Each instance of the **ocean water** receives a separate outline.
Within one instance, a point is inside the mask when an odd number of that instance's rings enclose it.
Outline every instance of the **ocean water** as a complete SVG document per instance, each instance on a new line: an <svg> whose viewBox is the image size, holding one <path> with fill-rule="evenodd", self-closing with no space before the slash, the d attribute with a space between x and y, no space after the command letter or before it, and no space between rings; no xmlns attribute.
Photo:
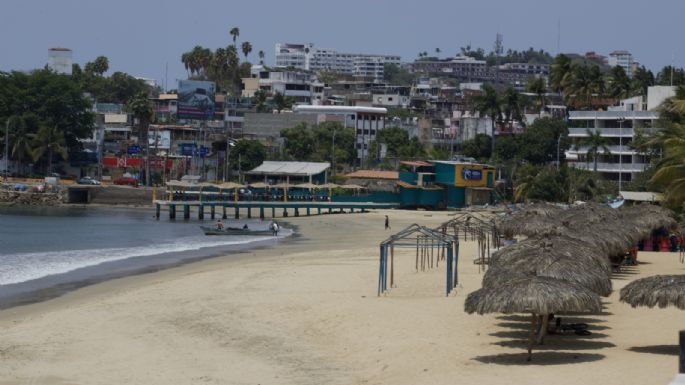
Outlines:
<svg viewBox="0 0 685 385"><path fill-rule="evenodd" d="M155 220L152 212L132 209L83 208L69 207L47 208L25 207L0 207L0 298L76 281L96 281L100 278L125 275L129 273L152 268L156 269L190 260L225 254L255 247L273 246L283 237L289 235L290 231L286 229L278 237L248 236L205 236L198 225L211 224L211 220L170 221L166 219ZM249 223L250 227L267 226L257 220L241 220L235 224Z"/></svg>

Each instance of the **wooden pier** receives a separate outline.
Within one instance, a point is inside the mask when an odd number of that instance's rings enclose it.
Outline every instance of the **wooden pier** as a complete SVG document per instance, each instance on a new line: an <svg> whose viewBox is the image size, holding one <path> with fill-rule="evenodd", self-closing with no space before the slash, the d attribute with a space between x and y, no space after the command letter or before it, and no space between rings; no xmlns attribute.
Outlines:
<svg viewBox="0 0 685 385"><path fill-rule="evenodd" d="M253 218L253 208L257 217L264 220L268 213L270 218L276 218L279 212L281 217L288 217L291 209L296 217L303 215L309 216L313 214L319 215L332 213L336 211L347 212L365 212L371 209L388 209L397 208L399 204L389 203L357 202L304 202L300 201L292 202L270 201L175 201L155 200L154 204L156 209L156 218L160 219L162 206L167 206L170 220L177 219L177 211L182 211L182 219L190 219L191 208L197 208L198 219L203 220L208 208L210 218L214 220L218 214L223 219L227 219L230 211L233 211L233 217L239 220L241 208L246 211L247 218ZM222 210L219 214L217 209Z"/></svg>

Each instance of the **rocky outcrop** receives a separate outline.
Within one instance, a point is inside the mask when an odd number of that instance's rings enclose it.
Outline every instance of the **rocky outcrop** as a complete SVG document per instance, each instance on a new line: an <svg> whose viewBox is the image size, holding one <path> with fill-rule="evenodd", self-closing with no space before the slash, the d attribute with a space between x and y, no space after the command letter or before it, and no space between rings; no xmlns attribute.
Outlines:
<svg viewBox="0 0 685 385"><path fill-rule="evenodd" d="M65 197L64 192L36 192L22 191L0 190L0 203L15 205L44 206L55 206L60 205L65 202Z"/></svg>

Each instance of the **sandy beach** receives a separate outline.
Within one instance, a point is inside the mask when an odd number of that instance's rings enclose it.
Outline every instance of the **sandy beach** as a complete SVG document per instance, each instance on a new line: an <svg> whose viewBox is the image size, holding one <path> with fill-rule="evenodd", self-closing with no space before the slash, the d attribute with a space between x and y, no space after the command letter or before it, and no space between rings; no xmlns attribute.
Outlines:
<svg viewBox="0 0 685 385"><path fill-rule="evenodd" d="M679 263L677 253L639 253L640 266L626 268L613 279L614 293L605 300L604 314L567 318L568 322L588 322L592 336L552 335L534 352L533 361L526 363L525 344L529 318L525 315L467 315L462 308L467 294L479 288L482 275L472 261L477 249L474 242L461 243L459 267L460 286L448 297L444 296L444 266L425 272L413 271L413 249L396 254L395 287L382 297L376 297L379 241L412 223L434 226L451 218L448 212L378 211L369 213L327 215L287 219L296 228L299 236L271 249L261 249L239 257L225 256L149 274L116 279L76 290L56 299L0 311L0 384L494 384L667 384L677 372L677 333L685 324L685 313L676 309L635 309L618 301L618 290L634 279L659 273L682 274L685 267ZM392 230L384 230L383 217L388 213Z"/></svg>

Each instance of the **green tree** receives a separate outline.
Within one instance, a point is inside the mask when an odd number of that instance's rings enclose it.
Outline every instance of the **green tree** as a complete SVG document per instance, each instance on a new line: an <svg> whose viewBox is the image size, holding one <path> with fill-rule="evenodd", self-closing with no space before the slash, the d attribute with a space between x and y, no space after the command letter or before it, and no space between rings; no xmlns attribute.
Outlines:
<svg viewBox="0 0 685 385"><path fill-rule="evenodd" d="M658 189L662 189L665 193L666 200L669 205L674 208L682 209L685 201L685 124L679 123L672 123L662 128L656 137L651 140L650 144L654 146L658 146L663 149L663 157L656 163L656 171L650 181L652 186Z"/></svg>
<svg viewBox="0 0 685 385"><path fill-rule="evenodd" d="M501 100L502 106L502 112L504 113L505 121L508 123L510 132L512 132L514 122L518 122L525 126L525 121L523 117L523 109L528 103L527 98L516 91L513 87L508 87Z"/></svg>
<svg viewBox="0 0 685 385"><path fill-rule="evenodd" d="M233 42L234 46L236 46L237 38L239 37L240 33L240 31L238 27L234 27L229 31L229 35L231 35Z"/></svg>
<svg viewBox="0 0 685 385"><path fill-rule="evenodd" d="M667 65L660 70L657 74L655 80L655 85L671 86L669 85L677 86L681 86L685 85L685 70L682 68L677 68Z"/></svg>
<svg viewBox="0 0 685 385"><path fill-rule="evenodd" d="M260 50L258 54L260 61L260 65L264 65L264 60L265 54L263 50Z"/></svg>
<svg viewBox="0 0 685 385"><path fill-rule="evenodd" d="M273 102L279 114L282 110L291 108L294 103L294 98L290 97L291 96L286 96L282 93L278 92L276 92L273 98Z"/></svg>
<svg viewBox="0 0 685 385"><path fill-rule="evenodd" d="M263 90L257 90L254 95L253 100L254 98L254 104L256 112L261 113L268 112L269 109L267 103L267 96L265 91Z"/></svg>
<svg viewBox="0 0 685 385"><path fill-rule="evenodd" d="M615 66L610 70L609 77L609 95L615 98L626 98L630 96L631 86L631 81L625 72L622 66Z"/></svg>
<svg viewBox="0 0 685 385"><path fill-rule="evenodd" d="M109 67L109 61L107 57L103 56L98 56L93 63L93 67L94 73L98 75L98 76L102 76L104 73L108 71Z"/></svg>
<svg viewBox="0 0 685 385"><path fill-rule="evenodd" d="M287 156L292 159L299 161L307 160L315 150L315 141L310 129L308 128L306 123L300 123L294 127L281 130L281 137L285 139L284 149Z"/></svg>
<svg viewBox="0 0 685 385"><path fill-rule="evenodd" d="M655 81L653 73L649 70L644 67L645 66L640 66L634 71L632 79L632 89L633 93L644 96L647 95L647 91L648 87L653 86Z"/></svg>
<svg viewBox="0 0 685 385"><path fill-rule="evenodd" d="M152 104L148 98L148 94L142 91L129 101L126 107L127 111L133 115L138 120L138 140L144 144L145 152L145 162L146 186L150 186L149 151L149 144L148 135L149 125L153 117L153 109Z"/></svg>
<svg viewBox="0 0 685 385"><path fill-rule="evenodd" d="M559 157L563 161L565 151L569 148L570 144L568 137L568 129L566 124L563 120L545 117L534 120L534 123L528 126L520 138L521 145L518 154L519 158L537 165L544 165L556 161L557 157L557 144L559 144Z"/></svg>
<svg viewBox="0 0 685 385"><path fill-rule="evenodd" d="M546 103L546 99L547 87L544 78L540 77L536 77L529 81L526 86L526 90L531 93L535 94L537 99L537 106L539 110L539 114L541 115L543 110Z"/></svg>
<svg viewBox="0 0 685 385"><path fill-rule="evenodd" d="M414 75L407 70L396 65L391 63L385 63L384 66L384 71L383 76L385 81L393 85L408 86L412 85L414 81Z"/></svg>
<svg viewBox="0 0 685 385"><path fill-rule="evenodd" d="M241 49L245 57L246 62L247 60L247 58L250 52L251 54L252 50L252 46L250 42L246 41L241 44Z"/></svg>
<svg viewBox="0 0 685 385"><path fill-rule="evenodd" d="M34 143L34 147L32 151L32 157L35 163L37 162L47 154L47 161L46 174L53 171L52 166L53 156L58 155L63 159L67 159L68 156L64 134L55 126L42 126L35 135Z"/></svg>
<svg viewBox="0 0 685 385"><path fill-rule="evenodd" d="M480 161L484 161L492 157L492 153L491 136L484 134L476 134L475 139L468 140L463 143L461 147L461 151L465 156L474 158Z"/></svg>
<svg viewBox="0 0 685 385"><path fill-rule="evenodd" d="M583 145L588 147L586 155L588 158L593 160L593 171L597 174L597 169L598 159L600 152L604 154L611 154L611 153L607 145L608 143L608 138L601 136L600 132L587 129L586 131L588 136L582 141Z"/></svg>
<svg viewBox="0 0 685 385"><path fill-rule="evenodd" d="M479 112L480 116L485 117L490 117L492 124L492 131L491 150L490 152L493 156L495 152L496 123L500 120L502 111L501 102L496 90L493 86L486 84L482 87L483 94L474 98L474 102L473 109L475 112Z"/></svg>
<svg viewBox="0 0 685 385"><path fill-rule="evenodd" d="M253 169L262 164L266 157L266 150L263 144L256 140L243 139L237 141L230 151L229 160L234 167L238 167L238 169L245 171Z"/></svg>
<svg viewBox="0 0 685 385"><path fill-rule="evenodd" d="M566 83L565 79L569 76L571 69L571 60L565 55L561 54L555 57L550 68L550 85L553 90L557 92L564 93L564 84Z"/></svg>

